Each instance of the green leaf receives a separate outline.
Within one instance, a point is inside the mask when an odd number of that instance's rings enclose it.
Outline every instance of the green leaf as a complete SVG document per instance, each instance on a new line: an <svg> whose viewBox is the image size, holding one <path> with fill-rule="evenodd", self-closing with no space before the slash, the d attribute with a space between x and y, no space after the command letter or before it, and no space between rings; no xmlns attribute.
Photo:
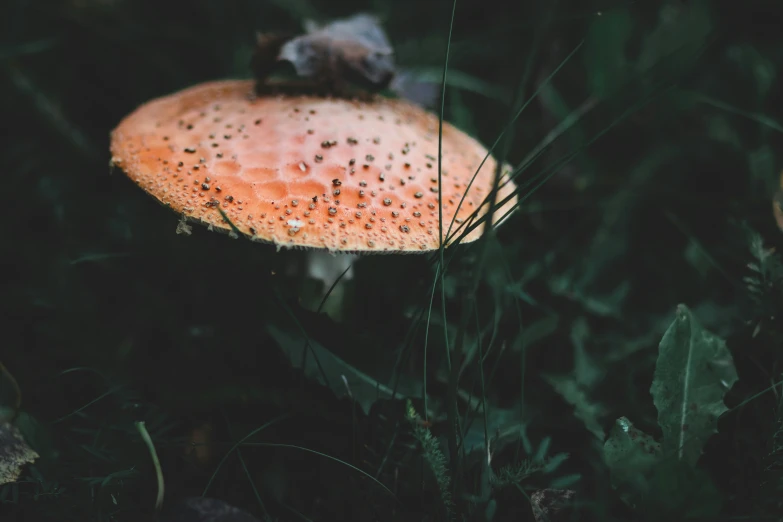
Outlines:
<svg viewBox="0 0 783 522"><path fill-rule="evenodd" d="M0 61L14 60L22 57L39 54L54 48L60 42L55 38L39 40L0 46Z"/></svg>
<svg viewBox="0 0 783 522"><path fill-rule="evenodd" d="M703 280L705 278L713 267L712 260L707 252L705 252L703 246L694 238L690 238L682 256Z"/></svg>
<svg viewBox="0 0 783 522"><path fill-rule="evenodd" d="M644 39L637 63L637 70L641 72L652 69L656 64L664 64L668 67L684 70L696 59L713 28L711 8L707 0L698 0L686 3L669 3L661 8L659 12L659 24Z"/></svg>
<svg viewBox="0 0 783 522"><path fill-rule="evenodd" d="M369 413L370 408L377 400L395 398L400 399L421 394L414 383L401 379L395 396L391 389L346 362L312 339L297 338L272 324L266 324L267 330L277 342L293 366L302 370L307 377L331 389L337 397L349 397L356 401L365 413ZM306 357L303 357L303 350L306 342L310 342Z"/></svg>
<svg viewBox="0 0 783 522"><path fill-rule="evenodd" d="M606 97L620 85L626 76L626 47L633 30L633 21L627 9L615 8L594 19L589 28L585 43L584 58L590 92L595 96L601 98Z"/></svg>
<svg viewBox="0 0 783 522"><path fill-rule="evenodd" d="M617 490L623 500L631 506L636 507L640 497L644 496L649 489L653 471L661 456L661 446L650 436L638 429L625 417L620 417L615 423L604 446L604 460L610 471L610 477L612 485Z"/></svg>
<svg viewBox="0 0 783 522"><path fill-rule="evenodd" d="M574 367L573 372L577 383L582 386L590 390L602 380L605 375L606 371L604 366L595 361L588 351L586 344L591 334L588 323L585 317L579 317L573 323L570 337L574 347Z"/></svg>
<svg viewBox="0 0 783 522"><path fill-rule="evenodd" d="M0 362L0 423L13 420L16 415L21 403L21 394L17 382L8 370Z"/></svg>
<svg viewBox="0 0 783 522"><path fill-rule="evenodd" d="M723 340L703 328L685 305L679 305L676 317L661 340L651 391L658 414L658 422L663 432L662 448L664 452L692 466L696 463L708 438L717 431L717 419L728 409L722 399L738 378L731 355Z"/></svg>
<svg viewBox="0 0 783 522"><path fill-rule="evenodd" d="M595 387L605 375L605 371L600 364L589 355L585 344L590 335L589 326L585 318L581 317L574 322L571 333L571 337L574 347L574 366L570 374L557 376L549 375L543 375L544 379L570 404L574 407L574 415L583 422L586 428L602 441L606 435L600 421L606 412L606 407L590 398Z"/></svg>
<svg viewBox="0 0 783 522"><path fill-rule="evenodd" d="M554 314L550 314L523 327L519 337L519 342L512 347L516 351L517 348L523 351L555 333L559 322L559 316Z"/></svg>
<svg viewBox="0 0 783 522"><path fill-rule="evenodd" d="M55 447L53 436L49 425L44 424L24 410L19 410L13 422L14 427L17 428L26 442L41 458L38 464L39 467L58 458L59 454Z"/></svg>
<svg viewBox="0 0 783 522"><path fill-rule="evenodd" d="M410 400L407 400L406 419L410 424L414 435L422 447L422 456L430 468L433 474L439 490L442 503L446 514L450 515L453 508L453 503L451 495L451 482L450 473L448 467L448 461L441 448L437 438L433 436L429 429L425 427L421 424L421 419L415 410Z"/></svg>
<svg viewBox="0 0 783 522"><path fill-rule="evenodd" d="M502 102L509 102L511 96L507 89L484 80L479 77L454 69L450 68L446 80L447 86L474 93ZM438 68L429 68L422 67L409 70L412 78L421 82L432 82L440 84L442 80L442 69Z"/></svg>
<svg viewBox="0 0 783 522"><path fill-rule="evenodd" d="M757 93L762 100L768 94L776 79L776 69L775 64L768 59L753 46L749 44L732 45L727 49L726 55L729 60L735 63L740 70L742 74L754 78Z"/></svg>
<svg viewBox="0 0 783 522"><path fill-rule="evenodd" d="M530 421L529 417L524 408L518 406L506 409L494 406L490 404L488 408L487 431L491 439L491 447L493 452L500 452L507 446L526 437L525 433ZM463 437L463 445L468 452L475 451L485 451L485 434L482 410L478 408L478 414L473 419Z"/></svg>
<svg viewBox="0 0 783 522"><path fill-rule="evenodd" d="M449 101L452 114L451 123L461 130L471 135L479 135L475 123L474 114L470 109L468 105L464 102L462 94L460 90L455 90L449 93Z"/></svg>
<svg viewBox="0 0 783 522"><path fill-rule="evenodd" d="M721 144L725 144L737 150L743 150L742 140L738 132L731 124L725 116L721 115L706 116L707 122L707 134L709 138Z"/></svg>
<svg viewBox="0 0 783 522"><path fill-rule="evenodd" d="M604 460L609 468L612 486L617 490L621 498L647 520L662 520L713 519L721 510L721 498L709 475L702 470L693 468L687 463L666 457L660 444L650 436L638 429L625 417L621 417L616 422L604 446Z"/></svg>
<svg viewBox="0 0 783 522"><path fill-rule="evenodd" d="M778 189L780 181L775 155L771 147L765 144L754 150L748 152L748 165L751 179L763 190L767 193L773 193Z"/></svg>
<svg viewBox="0 0 783 522"><path fill-rule="evenodd" d="M589 396L589 391L572 376L553 376L543 375L544 379L570 404L574 407L574 415L584 423L585 427L599 439L603 439L605 435L604 431L600 423L600 419L605 413L605 409L602 405L591 400Z"/></svg>
<svg viewBox="0 0 783 522"><path fill-rule="evenodd" d="M647 515L647 519L656 521L663 520L716 520L721 510L722 504L722 498L709 474L703 469L693 468L682 462L670 459L665 459L655 466L650 482L650 494L642 499L641 510Z"/></svg>

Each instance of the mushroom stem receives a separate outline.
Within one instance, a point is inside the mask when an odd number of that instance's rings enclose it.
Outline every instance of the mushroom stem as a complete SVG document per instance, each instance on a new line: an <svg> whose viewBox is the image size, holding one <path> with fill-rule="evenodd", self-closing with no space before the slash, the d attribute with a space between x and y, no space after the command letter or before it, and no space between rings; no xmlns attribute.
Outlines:
<svg viewBox="0 0 783 522"><path fill-rule="evenodd" d="M336 320L342 316L343 300L346 282L352 279L354 274L353 263L359 256L354 254L334 253L323 250L312 250L307 252L306 265L307 275L311 278L324 282L319 300L323 299L334 285L323 308L326 313Z"/></svg>

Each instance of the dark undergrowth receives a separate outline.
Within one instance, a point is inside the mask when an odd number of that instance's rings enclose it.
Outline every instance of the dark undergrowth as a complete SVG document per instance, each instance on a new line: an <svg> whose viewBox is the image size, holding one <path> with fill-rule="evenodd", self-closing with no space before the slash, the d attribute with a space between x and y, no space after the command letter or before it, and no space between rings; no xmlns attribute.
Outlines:
<svg viewBox="0 0 783 522"><path fill-rule="evenodd" d="M510 521L783 520L783 349L782 238L772 214L781 172L783 10L775 1L603 1L493 2L470 0L452 0L288 1L8 0L0 20L0 107L5 133L0 145L4 218L0 224L0 475L14 464L3 458L9 425L17 428L38 458L0 488L0 520L180 520L184 499L203 496L238 507L259 520ZM354 276L319 308L324 285L304 273L304 252L281 250L194 227L191 235L175 234L179 218L141 191L117 169L110 174L109 133L125 115L147 100L208 80L248 77L256 31L301 31L304 19L330 20L364 11L379 15L392 41L398 65L418 79L441 83L448 48L443 117L489 146L499 140L494 152L513 165L520 205L508 221L478 242L446 248L440 256L369 256L355 261Z"/></svg>

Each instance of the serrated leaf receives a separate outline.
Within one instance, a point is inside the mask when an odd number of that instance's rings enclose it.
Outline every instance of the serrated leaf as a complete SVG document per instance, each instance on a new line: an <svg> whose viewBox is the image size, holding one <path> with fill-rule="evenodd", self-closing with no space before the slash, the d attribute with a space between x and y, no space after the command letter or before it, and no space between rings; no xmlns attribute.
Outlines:
<svg viewBox="0 0 783 522"><path fill-rule="evenodd" d="M693 468L686 463L665 457L659 444L650 436L638 429L625 417L620 417L617 421L604 447L604 459L610 471L612 485L626 504L637 510L642 520L714 520L720 511L722 503L719 493L709 475L703 470Z"/></svg>
<svg viewBox="0 0 783 522"><path fill-rule="evenodd" d="M633 426L630 420L625 417L620 417L615 423L604 445L603 455L610 472L612 486L616 489L625 502L633 507L637 505L638 500L650 487L649 483L651 474L661 458L661 445L650 436Z"/></svg>
<svg viewBox="0 0 783 522"><path fill-rule="evenodd" d="M717 432L717 420L728 409L722 399L738 378L731 355L723 340L703 328L685 305L679 305L676 317L661 340L651 391L658 414L658 422L663 432L662 451L694 467L708 438Z"/></svg>
<svg viewBox="0 0 783 522"><path fill-rule="evenodd" d="M584 423L585 427L599 439L603 439L605 434L600 422L600 418L605 414L605 408L600 404L595 402L589 397L588 390L578 382L575 377L569 376L559 376L543 375L544 379L554 388L556 392L562 396L564 400L574 407L574 415Z"/></svg>
<svg viewBox="0 0 783 522"><path fill-rule="evenodd" d="M589 327L587 321L582 317L576 320L572 328L571 337L574 347L574 367L569 375L543 375L544 379L570 404L574 407L574 415L584 423L585 427L601 440L606 436L600 421L606 412L605 407L591 398L595 385L605 376L605 371L598 362L589 355L585 343L589 335Z"/></svg>
<svg viewBox="0 0 783 522"><path fill-rule="evenodd" d="M612 485L618 492L624 502L636 510L642 520L656 521L665 520L714 520L721 510L722 500L714 483L704 470L692 468L683 462L664 458L659 445L649 436L638 430L625 418L620 418L604 448L604 458L610 469Z"/></svg>
<svg viewBox="0 0 783 522"><path fill-rule="evenodd" d="M586 343L590 336L590 331L588 322L584 317L580 317L575 320L572 328L570 337L574 347L574 362L573 375L577 383L588 390L592 390L605 376L606 370L604 366L593 359L587 350Z"/></svg>

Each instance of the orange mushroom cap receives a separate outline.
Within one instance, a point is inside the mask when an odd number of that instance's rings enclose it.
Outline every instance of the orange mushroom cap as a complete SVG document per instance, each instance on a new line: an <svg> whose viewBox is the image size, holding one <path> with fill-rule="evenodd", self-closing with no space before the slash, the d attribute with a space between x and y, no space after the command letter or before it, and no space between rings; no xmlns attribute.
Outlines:
<svg viewBox="0 0 783 522"><path fill-rule="evenodd" d="M288 247L327 249L331 251L371 253L419 252L438 249L438 117L408 102L377 97L363 101L295 95L255 96L252 80L208 82L146 103L121 122L111 135L112 164L118 166L144 190L185 217L227 232L236 230L253 239ZM457 207L487 150L471 137L443 122L442 164L444 238L453 218L452 234L467 221L488 212L485 200L492 188L496 163L490 156L484 163L457 213ZM496 201L514 194L515 186L505 174ZM496 223L515 205L516 197L494 212ZM467 242L477 239L484 229L482 224L461 240Z"/></svg>

